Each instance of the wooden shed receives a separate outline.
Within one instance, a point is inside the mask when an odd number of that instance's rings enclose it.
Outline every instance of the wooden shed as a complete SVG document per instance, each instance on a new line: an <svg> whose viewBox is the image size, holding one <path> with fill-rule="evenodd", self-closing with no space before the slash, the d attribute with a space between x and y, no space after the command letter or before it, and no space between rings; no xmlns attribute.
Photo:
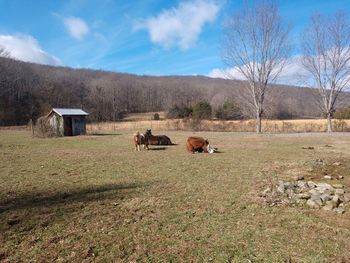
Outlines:
<svg viewBox="0 0 350 263"><path fill-rule="evenodd" d="M47 116L50 124L54 129L58 136L69 136L82 135L86 134L86 119L87 113L81 109L63 108L53 108Z"/></svg>

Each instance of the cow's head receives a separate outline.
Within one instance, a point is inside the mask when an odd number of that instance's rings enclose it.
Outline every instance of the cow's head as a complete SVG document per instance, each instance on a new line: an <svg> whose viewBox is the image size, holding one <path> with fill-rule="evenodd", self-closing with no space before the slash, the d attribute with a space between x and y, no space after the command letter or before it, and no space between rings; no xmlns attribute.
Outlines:
<svg viewBox="0 0 350 263"><path fill-rule="evenodd" d="M146 135L152 135L151 129L147 129L146 131Z"/></svg>
<svg viewBox="0 0 350 263"><path fill-rule="evenodd" d="M207 152L210 153L214 153L216 151L215 148L208 144L207 147Z"/></svg>

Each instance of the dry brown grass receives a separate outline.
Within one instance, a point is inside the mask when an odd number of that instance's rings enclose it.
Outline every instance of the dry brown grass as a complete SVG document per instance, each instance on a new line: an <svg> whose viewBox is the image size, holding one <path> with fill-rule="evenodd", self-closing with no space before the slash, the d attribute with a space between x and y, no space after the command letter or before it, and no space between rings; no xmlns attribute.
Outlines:
<svg viewBox="0 0 350 263"><path fill-rule="evenodd" d="M222 153L214 154L190 154L186 152L185 141L195 132L171 131L165 132L178 145L166 147L152 146L150 151L135 152L132 139L133 131L121 131L114 135L62 137L46 139L32 138L30 131L1 130L0 138L0 262L219 262L349 262L350 258L350 206L345 207L345 214L338 214L320 210L313 210L303 206L286 205L278 207L265 205L257 194L266 188L265 182L273 180L291 180L295 176L303 175L314 180L321 180L324 173L345 176L341 181L347 192L350 187L350 133L266 134L219 132L201 132L195 134L208 138ZM316 159L322 159L325 164L320 167ZM341 166L333 166L333 162L340 162ZM310 146L314 149L302 149Z"/></svg>
<svg viewBox="0 0 350 263"><path fill-rule="evenodd" d="M124 120L129 121L133 121L148 120L152 120L154 119L154 115L157 113L159 114L160 119L166 119L167 112L143 112L145 113L135 113L127 114L127 115L124 119Z"/></svg>
<svg viewBox="0 0 350 263"><path fill-rule="evenodd" d="M255 120L226 121L220 120L208 120L198 121L182 119L168 119L156 121L154 120L143 120L133 121L114 122L96 123L87 124L87 130L89 134L97 133L101 131L137 130L145 131L148 127L154 130L170 130L189 131L193 130L204 131L218 131L251 132L255 131ZM290 133L313 132L326 132L326 119L309 119L307 120L264 120L262 123L262 128L263 132L274 133ZM339 132L345 132L350 131L350 120L333 120L334 131Z"/></svg>

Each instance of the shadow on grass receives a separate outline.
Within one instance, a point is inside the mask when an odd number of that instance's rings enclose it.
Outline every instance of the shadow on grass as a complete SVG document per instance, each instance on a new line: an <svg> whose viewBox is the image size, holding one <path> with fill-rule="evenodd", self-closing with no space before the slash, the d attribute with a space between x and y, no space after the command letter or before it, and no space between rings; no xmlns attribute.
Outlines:
<svg viewBox="0 0 350 263"><path fill-rule="evenodd" d="M118 136L122 134L110 133L92 133L87 135L94 136Z"/></svg>
<svg viewBox="0 0 350 263"><path fill-rule="evenodd" d="M39 207L48 207L69 204L69 205L75 202L86 202L103 200L110 199L117 200L121 200L135 193L137 189L148 185L144 184L138 184L109 184L101 186L92 186L76 190L52 193L35 193L28 195L24 195L8 199L4 201L0 201L0 214L4 212L21 209L25 209Z"/></svg>
<svg viewBox="0 0 350 263"><path fill-rule="evenodd" d="M149 150L154 151L158 151L167 150L167 148L165 147L153 147L151 148L150 146Z"/></svg>

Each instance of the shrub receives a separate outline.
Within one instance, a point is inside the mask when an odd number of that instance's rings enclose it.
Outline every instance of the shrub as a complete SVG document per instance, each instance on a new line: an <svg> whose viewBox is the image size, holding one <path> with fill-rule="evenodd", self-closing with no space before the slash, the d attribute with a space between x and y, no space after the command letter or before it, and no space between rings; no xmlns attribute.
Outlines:
<svg viewBox="0 0 350 263"><path fill-rule="evenodd" d="M155 113L153 117L154 120L160 120L160 116L159 113Z"/></svg>
<svg viewBox="0 0 350 263"><path fill-rule="evenodd" d="M39 118L38 119L35 126L34 132L35 136L43 138L56 136L55 130L54 129L50 124L47 117L44 116Z"/></svg>
<svg viewBox="0 0 350 263"><path fill-rule="evenodd" d="M210 104L206 101L203 101L199 102L192 107L192 117L196 119L210 119L212 114L212 109Z"/></svg>
<svg viewBox="0 0 350 263"><path fill-rule="evenodd" d="M215 117L219 119L229 120L238 119L242 119L242 114L240 108L233 104L233 103L226 101L223 105L219 106L215 113Z"/></svg>
<svg viewBox="0 0 350 263"><path fill-rule="evenodd" d="M170 109L167 114L168 118L185 118L190 116L192 112L192 108L185 106L180 106L176 105Z"/></svg>
<svg viewBox="0 0 350 263"><path fill-rule="evenodd" d="M336 110L336 112L334 114L334 118L337 119L350 119L350 106L347 107L342 109Z"/></svg>

